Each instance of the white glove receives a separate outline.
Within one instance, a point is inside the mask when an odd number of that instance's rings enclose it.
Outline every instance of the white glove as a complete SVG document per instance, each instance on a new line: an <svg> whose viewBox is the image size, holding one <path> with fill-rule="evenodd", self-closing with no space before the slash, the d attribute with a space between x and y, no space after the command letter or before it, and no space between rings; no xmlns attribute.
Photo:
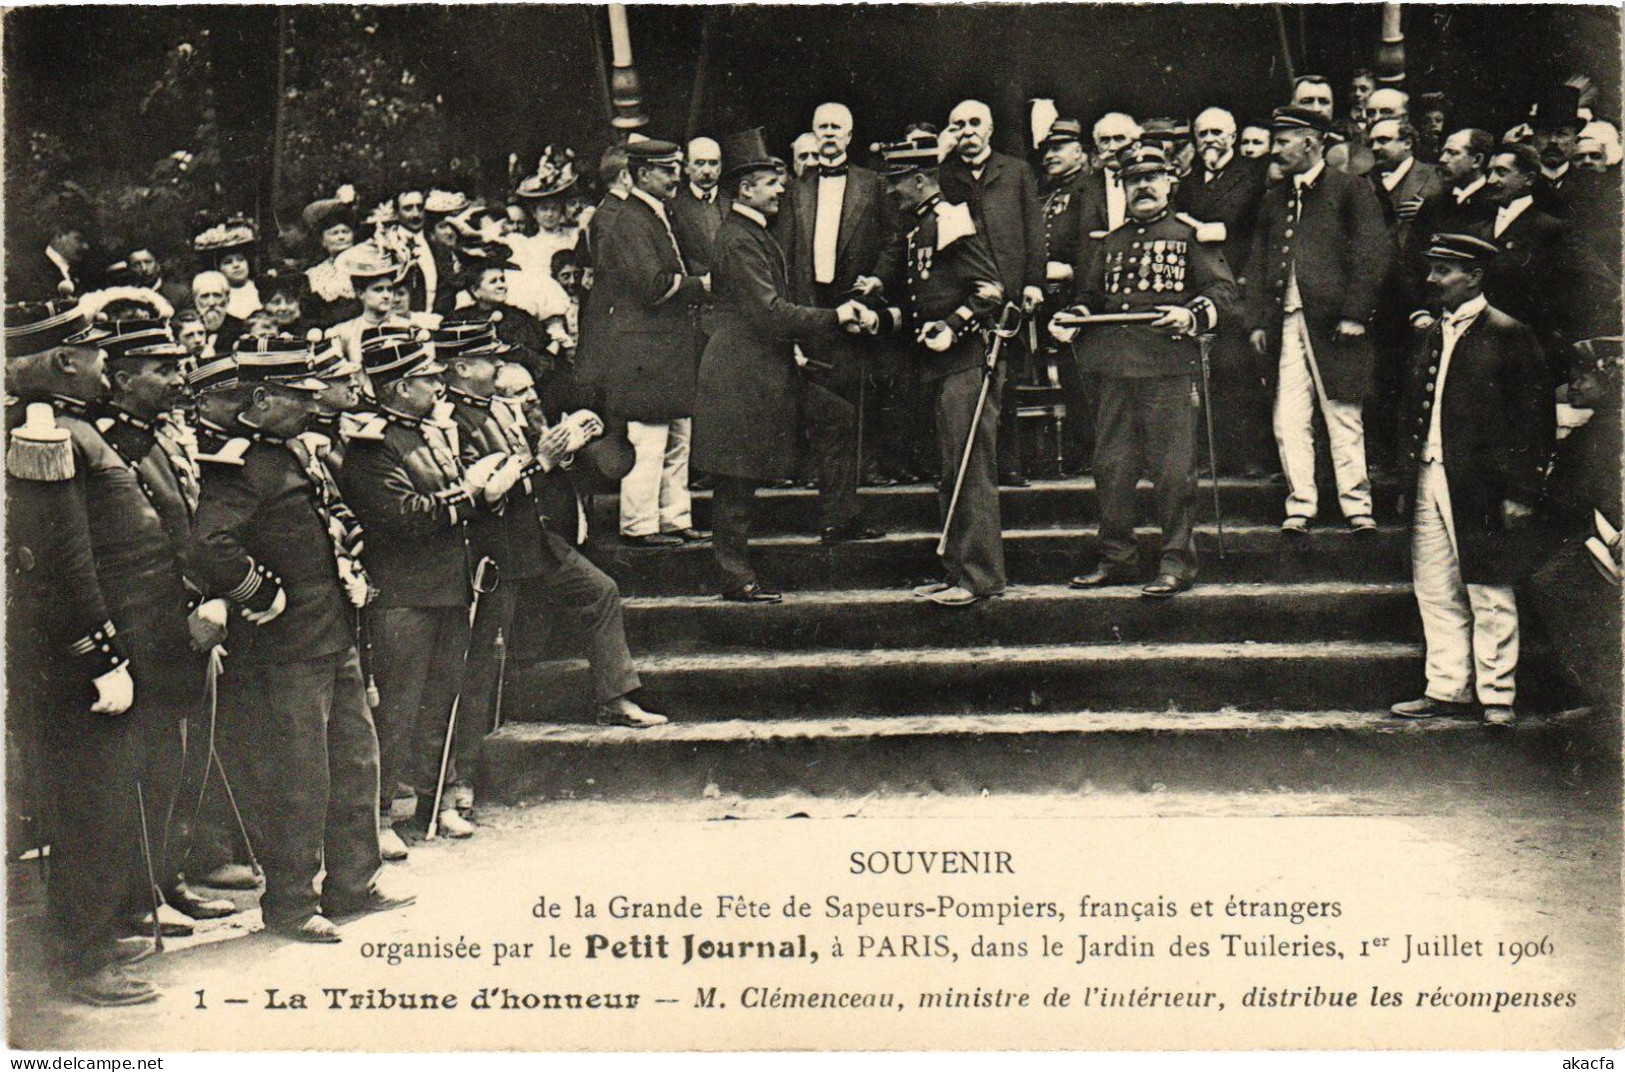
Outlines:
<svg viewBox="0 0 1625 1072"><path fill-rule="evenodd" d="M1172 328L1178 335L1195 335L1196 315L1186 307L1174 305L1164 305L1155 307L1162 315L1149 326L1156 328Z"/></svg>
<svg viewBox="0 0 1625 1072"><path fill-rule="evenodd" d="M190 615L187 622L192 648L197 651L207 651L223 643L227 636L228 604L224 599L217 598L202 603Z"/></svg>
<svg viewBox="0 0 1625 1072"><path fill-rule="evenodd" d="M472 497L483 492L493 475L506 459L507 455L500 453L493 453L482 458L470 465L465 474L465 485Z"/></svg>
<svg viewBox="0 0 1625 1072"><path fill-rule="evenodd" d="M955 339L954 333L943 321L934 321L924 326L921 330L919 340L926 348L936 353L946 352L953 346Z"/></svg>
<svg viewBox="0 0 1625 1072"><path fill-rule="evenodd" d="M284 590L279 588L269 608L262 612L244 611L244 618L255 625L264 625L278 617L286 608L287 598Z"/></svg>
<svg viewBox="0 0 1625 1072"><path fill-rule="evenodd" d="M128 669L128 663L93 680L98 696L91 708L92 713L115 715L122 714L131 707L134 697L134 683Z"/></svg>
<svg viewBox="0 0 1625 1072"><path fill-rule="evenodd" d="M1052 282L1066 281L1072 279L1074 274L1072 266L1064 262L1056 261L1048 261L1046 265L1046 280Z"/></svg>
<svg viewBox="0 0 1625 1072"><path fill-rule="evenodd" d="M525 463L523 459L516 455L510 455L492 475L484 486L483 495L487 502L494 503L503 498L520 480Z"/></svg>
<svg viewBox="0 0 1625 1072"><path fill-rule="evenodd" d="M1048 326L1048 331L1055 340L1064 344L1070 343L1076 336L1079 330L1078 326L1065 325L1052 318ZM1074 316L1089 316L1087 308L1080 306L1076 306L1063 311L1065 315Z"/></svg>
<svg viewBox="0 0 1625 1072"><path fill-rule="evenodd" d="M562 423L551 428L542 437L538 445L538 455L551 465L556 463L574 452L576 448L571 445L574 440L573 429L570 425Z"/></svg>
<svg viewBox="0 0 1625 1072"><path fill-rule="evenodd" d="M860 276L855 279L852 289L864 295L869 295L879 292L882 287L881 281L876 277L868 276Z"/></svg>
<svg viewBox="0 0 1625 1072"><path fill-rule="evenodd" d="M1026 286L1023 290L1023 300L1022 305L1024 313L1030 314L1042 305L1044 300L1043 290L1036 286Z"/></svg>

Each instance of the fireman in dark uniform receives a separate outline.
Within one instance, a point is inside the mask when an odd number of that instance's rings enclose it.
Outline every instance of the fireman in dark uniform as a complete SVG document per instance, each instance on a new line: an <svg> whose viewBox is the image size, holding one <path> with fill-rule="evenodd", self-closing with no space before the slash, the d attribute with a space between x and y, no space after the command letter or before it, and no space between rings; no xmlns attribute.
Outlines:
<svg viewBox="0 0 1625 1072"><path fill-rule="evenodd" d="M963 606L1003 593L1006 584L997 483L996 434L1005 369L1002 363L991 372L985 408L975 428L971 425L983 383L987 343L983 331L1005 298L988 244L976 229L969 207L944 202L937 179L936 143L931 138L894 143L881 147L889 195L895 199L908 230L899 263L884 257L881 281L902 305L889 307L884 319L914 342L912 349L922 385L934 399L942 474L938 500L946 513L967 439L974 434L975 440L943 561L946 580L916 588L916 594L947 606Z"/></svg>
<svg viewBox="0 0 1625 1072"><path fill-rule="evenodd" d="M47 802L51 871L46 898L51 962L71 996L95 1005L129 1005L153 1001L159 993L151 984L128 974L118 939L141 843L128 712L137 695L128 653L110 612L119 597L94 554L114 512L106 474L125 467L85 421L59 417L56 398L95 398L102 388L105 356L98 342L108 334L74 310L59 313L47 306L7 307L5 332L8 430L6 496L6 728L33 752Z"/></svg>
<svg viewBox="0 0 1625 1072"><path fill-rule="evenodd" d="M1077 345L1086 366L1101 376L1095 469L1100 500L1100 560L1095 571L1072 579L1073 587L1090 588L1139 580L1139 550L1134 536L1136 483L1146 469L1154 483L1162 541L1156 577L1140 591L1148 597L1169 597L1190 587L1198 571L1194 536L1196 377L1200 370L1199 334L1211 332L1233 308L1237 288L1221 251L1198 242L1196 228L1171 214L1168 205L1178 181L1162 147L1140 142L1124 152L1122 169L1127 201L1127 219L1100 243L1073 313L1157 313L1155 321L1085 327ZM1068 342L1079 329L1052 325L1051 334Z"/></svg>
<svg viewBox="0 0 1625 1072"><path fill-rule="evenodd" d="M231 438L213 455L199 455L204 477L194 531L195 557L209 595L224 596L239 612L232 626L232 658L221 686L234 694L231 711L254 714L241 728L248 761L245 768L260 832L259 854L267 884L260 903L267 928L304 942L336 942L341 938L331 919L404 906L415 898L390 894L378 885L378 748L356 647L356 609L368 602L369 584L359 559L360 533L324 467L296 439L315 408L314 396L325 384L313 376L319 361L308 345L284 338L261 340L259 349L237 352L238 377L246 397ZM326 877L319 895L314 880L324 868Z"/></svg>
<svg viewBox="0 0 1625 1072"><path fill-rule="evenodd" d="M1040 142L1044 171L1041 193L1045 236L1045 301L1034 318L1042 359L1054 358L1068 409L1062 467L1068 475L1088 471L1093 449L1093 413L1097 391L1092 378L1083 375L1069 347L1060 346L1046 331L1051 314L1072 304L1076 288L1076 266L1083 261L1084 246L1091 241L1085 221L1085 181L1089 175L1083 126L1077 119L1059 118Z"/></svg>

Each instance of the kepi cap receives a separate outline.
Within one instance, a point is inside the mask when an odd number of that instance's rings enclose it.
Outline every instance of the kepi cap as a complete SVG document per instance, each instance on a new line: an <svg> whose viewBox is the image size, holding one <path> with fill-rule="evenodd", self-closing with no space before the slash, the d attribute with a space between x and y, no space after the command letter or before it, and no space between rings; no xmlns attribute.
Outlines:
<svg viewBox="0 0 1625 1072"><path fill-rule="evenodd" d="M1429 245L1424 255L1428 259L1449 260L1478 264L1488 263L1502 252L1502 247L1495 242L1471 234L1457 233L1439 233L1431 236Z"/></svg>
<svg viewBox="0 0 1625 1072"><path fill-rule="evenodd" d="M84 315L77 304L62 307L55 303L19 303L5 306L5 356L9 358L26 356L47 351L59 346L97 347L110 333L105 326L93 323Z"/></svg>

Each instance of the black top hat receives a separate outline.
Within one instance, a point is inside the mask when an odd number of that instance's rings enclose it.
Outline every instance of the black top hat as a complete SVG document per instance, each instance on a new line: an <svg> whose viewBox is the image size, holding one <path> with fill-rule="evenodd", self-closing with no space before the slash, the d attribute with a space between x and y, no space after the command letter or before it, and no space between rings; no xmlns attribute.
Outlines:
<svg viewBox="0 0 1625 1072"><path fill-rule="evenodd" d="M729 183L753 171L782 169L785 163L768 151L762 127L753 127L728 137L723 147L724 169L721 178L722 182Z"/></svg>
<svg viewBox="0 0 1625 1072"><path fill-rule="evenodd" d="M1537 129L1549 129L1565 126L1580 127L1582 123L1579 113L1581 93L1579 88L1567 85L1559 85L1548 90L1537 100L1530 125Z"/></svg>

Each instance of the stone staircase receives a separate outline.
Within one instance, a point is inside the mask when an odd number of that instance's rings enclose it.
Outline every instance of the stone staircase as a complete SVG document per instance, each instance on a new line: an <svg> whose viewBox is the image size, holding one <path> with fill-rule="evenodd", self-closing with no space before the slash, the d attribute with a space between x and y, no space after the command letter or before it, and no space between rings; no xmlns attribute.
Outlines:
<svg viewBox="0 0 1625 1072"><path fill-rule="evenodd" d="M644 679L644 703L671 716L672 724L648 732L592 726L585 666L567 632L553 637L551 656L510 661L504 703L506 724L486 739L483 798L511 803L542 798L664 798L702 794L865 793L883 790L1305 789L1378 787L1420 777L1496 781L1514 773L1545 779L1567 762L1576 714L1535 717L1506 734L1465 719L1410 724L1386 716L1389 703L1418 694L1423 680L1419 620L1409 587L1405 532L1391 523L1361 538L1329 519L1300 552L1286 550L1276 530L1284 489L1267 481L1223 480L1225 556L1211 521L1198 530L1203 573L1196 588L1169 601L1146 600L1131 588L1073 592L1065 580L1094 559L1096 497L1088 477L1003 491L1009 593L969 608L942 608L911 596L910 585L935 577L936 492L924 486L866 490L866 516L892 534L882 540L824 548L816 537L816 497L810 490L763 491L754 551L759 575L787 592L783 605L762 607L723 603L714 596L715 570L708 544L660 551L626 548L614 537L614 499L596 502L593 556L623 587L629 640ZM1536 643L1527 642L1521 707L1556 712L1566 698ZM1378 516L1393 518L1394 489L1378 487ZM696 524L708 525L709 500L697 498Z"/></svg>

